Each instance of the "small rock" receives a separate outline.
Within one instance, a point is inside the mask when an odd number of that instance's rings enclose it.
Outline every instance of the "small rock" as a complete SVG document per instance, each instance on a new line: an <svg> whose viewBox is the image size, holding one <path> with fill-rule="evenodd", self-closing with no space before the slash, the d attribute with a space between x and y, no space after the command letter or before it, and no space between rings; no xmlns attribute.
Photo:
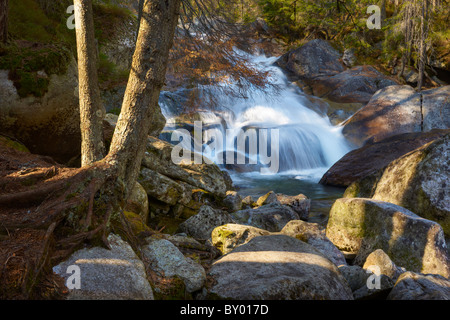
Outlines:
<svg viewBox="0 0 450 320"><path fill-rule="evenodd" d="M289 208L289 207L279 204L277 199L277 202L269 204L253 209L240 210L231 214L234 220L238 223L252 226L272 232L277 232L281 230L289 221L294 220L299 220L299 215Z"/></svg>
<svg viewBox="0 0 450 320"><path fill-rule="evenodd" d="M271 191L265 195L260 197L257 201L257 206L261 206L274 203L279 203L277 196L273 191Z"/></svg>
<svg viewBox="0 0 450 320"><path fill-rule="evenodd" d="M395 282L396 282L398 278L401 274L405 272L405 270L401 268L396 266L395 264L383 250L377 249L368 256L363 266L363 270L368 270L373 269L374 266L379 268L380 273L387 276Z"/></svg>
<svg viewBox="0 0 450 320"><path fill-rule="evenodd" d="M240 195L235 191L227 191L226 196L223 201L224 205L229 209L234 212L242 209L242 199Z"/></svg>
<svg viewBox="0 0 450 320"><path fill-rule="evenodd" d="M287 206L299 215L300 219L306 221L308 220L311 204L311 200L306 197L305 195L301 194L294 196L289 196L281 194L277 194L277 198L280 203Z"/></svg>
<svg viewBox="0 0 450 320"><path fill-rule="evenodd" d="M215 209L209 206L202 206L197 214L191 217L184 222L180 224L180 229L187 234L197 239L206 240L210 238L212 232L216 227L230 223L234 223L234 221L230 215L226 212L221 210Z"/></svg>
<svg viewBox="0 0 450 320"><path fill-rule="evenodd" d="M226 224L226 225L215 228L212 233L212 244L224 254L231 252L235 248L250 241L252 239L259 236L263 236L271 234L270 232L257 228L250 226L235 224Z"/></svg>

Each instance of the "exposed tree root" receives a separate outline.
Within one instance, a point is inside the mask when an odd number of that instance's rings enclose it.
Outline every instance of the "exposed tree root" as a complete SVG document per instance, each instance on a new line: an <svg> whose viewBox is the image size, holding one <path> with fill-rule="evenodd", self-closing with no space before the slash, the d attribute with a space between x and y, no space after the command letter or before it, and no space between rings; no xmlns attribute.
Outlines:
<svg viewBox="0 0 450 320"><path fill-rule="evenodd" d="M122 191L117 187L115 169L104 162L99 162L90 167L64 170L54 167L13 174L2 180L3 189L8 191L8 183L14 184L30 176L36 183L31 186L25 186L18 192L0 194L0 248L0 298L13 299L23 299L36 298L36 292L42 289L40 284L47 283L45 293L54 281L51 267L70 256L74 251L87 243L109 247L107 236L110 231L112 218L118 220L115 224L125 230L130 230L121 216Z"/></svg>

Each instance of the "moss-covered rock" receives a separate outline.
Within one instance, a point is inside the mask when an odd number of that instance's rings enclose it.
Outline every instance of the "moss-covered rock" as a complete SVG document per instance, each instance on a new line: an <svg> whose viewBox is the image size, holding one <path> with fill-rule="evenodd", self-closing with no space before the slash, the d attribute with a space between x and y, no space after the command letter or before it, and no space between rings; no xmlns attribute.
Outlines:
<svg viewBox="0 0 450 320"><path fill-rule="evenodd" d="M447 250L443 231L440 225L435 222L421 218L408 210L393 204L376 200L359 198L343 198L336 201L331 210L326 232L327 237L342 251L356 253L355 264L362 265L370 253L377 249L381 249L398 265L412 271L419 272L440 274L447 277L450 275L450 269Z"/></svg>
<svg viewBox="0 0 450 320"><path fill-rule="evenodd" d="M236 224L225 224L227 225L220 226L214 229L211 235L211 239L214 246L222 252L222 254L226 254L230 252L235 248L241 245L246 243L252 239L258 236L263 236L272 234L268 231L257 228L249 226Z"/></svg>
<svg viewBox="0 0 450 320"><path fill-rule="evenodd" d="M393 162L385 168L381 177L377 181L373 199L390 202L408 209L422 217L428 219L438 222L442 227L446 235L450 235L450 190L449 186L450 176L450 133L442 138L428 144L400 158Z"/></svg>
<svg viewBox="0 0 450 320"><path fill-rule="evenodd" d="M19 142L11 139L7 137L3 136L0 135L0 145L6 146L6 147L14 149L22 152L26 152L28 153L30 152L26 146Z"/></svg>
<svg viewBox="0 0 450 320"><path fill-rule="evenodd" d="M450 177L450 166L448 161L450 152L450 132L440 138L428 143L417 149L412 151L393 161L388 165L365 177L352 183L345 191L344 197L350 198L354 197L371 198L392 203L403 207L424 218L438 222L442 227L446 236L450 235L450 195L448 184Z"/></svg>

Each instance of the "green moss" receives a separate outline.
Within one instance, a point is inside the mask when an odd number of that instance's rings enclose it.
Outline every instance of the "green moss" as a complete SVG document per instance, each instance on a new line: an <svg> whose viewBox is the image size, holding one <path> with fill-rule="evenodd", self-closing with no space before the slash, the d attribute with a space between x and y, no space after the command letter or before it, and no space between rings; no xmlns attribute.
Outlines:
<svg viewBox="0 0 450 320"><path fill-rule="evenodd" d="M13 82L18 92L19 96L24 97L31 95L41 97L47 92L49 83L49 76L53 74L61 75L65 73L72 56L71 51L62 45L36 45L28 44L20 46L14 44L3 48L3 53L0 57L0 69L10 70L9 77Z"/></svg>
<svg viewBox="0 0 450 320"><path fill-rule="evenodd" d="M20 143L3 136L0 136L0 144L13 149L24 152L30 153L30 152L27 147Z"/></svg>

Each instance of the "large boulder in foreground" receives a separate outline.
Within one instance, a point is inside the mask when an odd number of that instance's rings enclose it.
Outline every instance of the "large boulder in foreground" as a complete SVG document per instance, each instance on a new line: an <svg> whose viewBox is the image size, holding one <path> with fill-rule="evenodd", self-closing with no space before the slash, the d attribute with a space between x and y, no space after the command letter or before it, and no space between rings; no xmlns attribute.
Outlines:
<svg viewBox="0 0 450 320"><path fill-rule="evenodd" d="M369 254L378 249L382 249L392 260L395 264L408 270L416 272L439 274L446 277L450 275L449 259L443 230L440 225L435 222L421 218L405 208L386 202L376 200L360 198L343 198L337 200L332 207L326 230L326 235L340 250L356 254L354 263L362 266Z"/></svg>
<svg viewBox="0 0 450 320"><path fill-rule="evenodd" d="M143 262L139 259L130 246L119 237L115 235L111 234L108 238L111 250L98 247L87 249L83 249L76 252L67 260L58 265L53 268L54 272L67 280L72 274L66 272L70 266L76 266L80 268L80 272L81 288L69 290L68 300L154 300L153 292L148 280Z"/></svg>
<svg viewBox="0 0 450 320"><path fill-rule="evenodd" d="M450 93L450 86L420 92L416 92L414 88L406 85L396 85L384 88L375 93L367 105L359 110L349 119L344 124L343 134L357 146L361 146L369 140L374 142L382 140L390 136L411 132L416 132L429 131L433 129L445 129L450 128L450 101L447 100Z"/></svg>
<svg viewBox="0 0 450 320"><path fill-rule="evenodd" d="M249 300L353 300L352 292L346 281L340 273L337 267L312 246L294 238L284 235L268 235L254 238L249 242L238 247L212 264L209 274L215 281L210 289L210 293L217 298L224 299Z"/></svg>
<svg viewBox="0 0 450 320"><path fill-rule="evenodd" d="M407 133L389 137L379 142L365 144L363 147L353 150L345 155L328 170L321 179L320 184L329 185L340 187L348 187L351 183L375 173L379 170L383 169L393 161L410 152L428 143L444 136L445 134L450 132L450 129L435 129L429 132Z"/></svg>
<svg viewBox="0 0 450 320"><path fill-rule="evenodd" d="M352 183L345 193L344 197L367 197L396 204L409 210L424 218L438 222L442 227L446 235L450 235L450 189L448 184L450 180L450 164L449 160L450 148L450 132L446 135L415 150L392 162L385 168L365 178Z"/></svg>

